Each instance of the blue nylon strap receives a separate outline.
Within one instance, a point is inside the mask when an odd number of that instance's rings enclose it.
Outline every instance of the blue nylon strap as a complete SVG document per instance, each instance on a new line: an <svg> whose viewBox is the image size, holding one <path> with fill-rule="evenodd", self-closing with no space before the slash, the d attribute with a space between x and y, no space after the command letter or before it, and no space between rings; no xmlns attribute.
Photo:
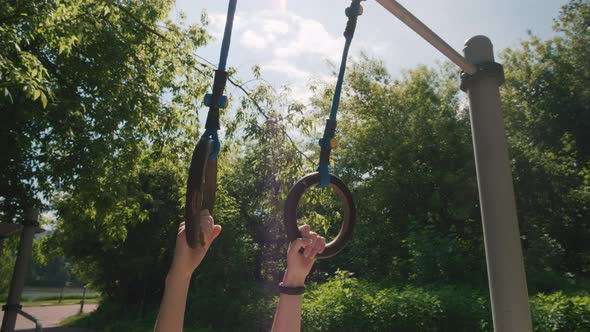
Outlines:
<svg viewBox="0 0 590 332"><path fill-rule="evenodd" d="M201 139L206 139L211 138L214 142L214 149L210 155L208 159L211 160L215 160L217 157L220 151L220 145L221 147L220 141L218 135L218 131L214 129L207 129L202 136Z"/></svg>
<svg viewBox="0 0 590 332"><path fill-rule="evenodd" d="M317 185L318 188L324 188L328 186L330 182L330 174L329 165L324 163L322 163L318 166L317 171L319 172L320 176L320 184Z"/></svg>
<svg viewBox="0 0 590 332"><path fill-rule="evenodd" d="M345 38L346 38L337 81L334 93L329 120L335 122L337 117L343 84L348 56L354 33L355 23L351 30L347 29L345 32ZM316 187L320 188L324 188L328 186L330 182L329 158L321 158L317 171L320 173L320 184ZM322 153L330 154L332 148L331 145L331 141L334 137L334 130L328 130L328 124L327 126L322 139L320 139L319 143ZM361 8L360 1L353 1L350 8L351 12L350 15L355 15L354 19L360 15ZM349 23L352 18L353 17L349 17Z"/></svg>
<svg viewBox="0 0 590 332"><path fill-rule="evenodd" d="M237 4L237 0L230 0L229 2L227 16L224 33L222 44L221 48L220 57L218 68L219 71L226 71L227 61L228 56L231 42L231 38L234 20ZM220 142L217 129L206 129L205 133L202 136L202 138L210 138L214 140L214 150L209 157L209 160L215 160L220 152ZM215 105L218 107L220 105Z"/></svg>
<svg viewBox="0 0 590 332"><path fill-rule="evenodd" d="M345 73L348 55L349 51L352 41L352 37L347 37L342 57L341 64L339 71L339 74L334 93L330 115L330 120L336 120L337 112L338 112L341 95L342 88L344 80Z"/></svg>
<svg viewBox="0 0 590 332"><path fill-rule="evenodd" d="M223 39L218 69L225 71L230 47L232 30L233 28L233 23L237 5L237 0L230 0L228 10Z"/></svg>

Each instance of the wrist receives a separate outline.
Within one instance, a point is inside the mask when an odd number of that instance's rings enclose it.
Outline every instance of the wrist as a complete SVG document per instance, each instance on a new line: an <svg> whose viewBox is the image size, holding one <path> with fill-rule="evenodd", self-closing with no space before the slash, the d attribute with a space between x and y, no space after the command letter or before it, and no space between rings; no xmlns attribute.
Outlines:
<svg viewBox="0 0 590 332"><path fill-rule="evenodd" d="M289 273L288 269L283 276L282 285L286 287L303 287L305 284L306 275L298 275L293 273Z"/></svg>
<svg viewBox="0 0 590 332"><path fill-rule="evenodd" d="M192 273L183 273L170 270L166 277L166 283L189 283L192 275Z"/></svg>

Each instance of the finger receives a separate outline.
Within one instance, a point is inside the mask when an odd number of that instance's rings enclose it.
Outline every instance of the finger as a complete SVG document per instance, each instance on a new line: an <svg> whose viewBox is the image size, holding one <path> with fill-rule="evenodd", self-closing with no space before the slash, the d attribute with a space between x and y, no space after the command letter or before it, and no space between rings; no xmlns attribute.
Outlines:
<svg viewBox="0 0 590 332"><path fill-rule="evenodd" d="M202 233L205 244L206 245L210 243L212 236L213 231L213 227L212 223L204 221L202 221L200 227L201 225L201 233Z"/></svg>
<svg viewBox="0 0 590 332"><path fill-rule="evenodd" d="M215 225L214 224L211 238L211 242L212 242L218 237L222 230L222 227L219 225Z"/></svg>
<svg viewBox="0 0 590 332"><path fill-rule="evenodd" d="M309 225L305 224L301 226L299 226L299 232L301 233L302 237L306 237L310 232L311 228Z"/></svg>
<svg viewBox="0 0 590 332"><path fill-rule="evenodd" d="M323 253L326 247L326 239L323 237L321 237L321 246L319 252L318 250L318 254L319 254Z"/></svg>
<svg viewBox="0 0 590 332"><path fill-rule="evenodd" d="M318 234L314 232L309 232L308 236L305 237L309 239L312 241L312 246L309 246L305 249L304 254L305 257L312 257L313 246L314 246L317 240L318 236Z"/></svg>
<svg viewBox="0 0 590 332"><path fill-rule="evenodd" d="M207 216L201 215L200 218L200 222L203 223L208 223L213 224L214 222L212 217L211 216Z"/></svg>
<svg viewBox="0 0 590 332"><path fill-rule="evenodd" d="M293 241L292 240L291 246L297 251L298 251L302 248L306 248L308 246L312 244L312 240L305 238L299 238Z"/></svg>
<svg viewBox="0 0 590 332"><path fill-rule="evenodd" d="M314 257L323 250L323 247L325 247L325 238L320 236L316 241L313 246L312 248L307 248L310 249L310 257Z"/></svg>
<svg viewBox="0 0 590 332"><path fill-rule="evenodd" d="M213 225L213 222L211 218L202 218L200 221L200 225L202 229L212 229Z"/></svg>
<svg viewBox="0 0 590 332"><path fill-rule="evenodd" d="M221 232L222 228L220 225L213 225L210 232L204 233L205 239L205 248L209 248L213 242Z"/></svg>

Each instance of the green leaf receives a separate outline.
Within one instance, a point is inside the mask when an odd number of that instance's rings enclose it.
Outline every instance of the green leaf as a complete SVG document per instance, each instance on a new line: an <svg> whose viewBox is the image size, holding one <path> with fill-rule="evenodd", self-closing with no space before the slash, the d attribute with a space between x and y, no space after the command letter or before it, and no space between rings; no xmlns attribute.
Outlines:
<svg viewBox="0 0 590 332"><path fill-rule="evenodd" d="M9 98L11 103L14 103L12 96L9 90L7 89L9 88L4 88L4 93L5 97Z"/></svg>
<svg viewBox="0 0 590 332"><path fill-rule="evenodd" d="M47 107L48 99L47 101L47 96L43 93L41 93L41 101L43 109L44 109ZM37 91L39 91L38 89Z"/></svg>
<svg viewBox="0 0 590 332"><path fill-rule="evenodd" d="M34 101L38 99L40 97L41 93L41 91L39 90L35 90L33 94L33 99Z"/></svg>

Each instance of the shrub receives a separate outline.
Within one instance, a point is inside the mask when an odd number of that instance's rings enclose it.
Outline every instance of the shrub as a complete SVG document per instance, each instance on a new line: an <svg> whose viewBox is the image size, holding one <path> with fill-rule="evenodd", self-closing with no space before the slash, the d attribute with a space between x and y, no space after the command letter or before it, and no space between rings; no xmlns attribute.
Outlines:
<svg viewBox="0 0 590 332"><path fill-rule="evenodd" d="M312 285L311 290L304 296L302 330L307 331L386 331L390 332L401 331L405 332L416 331L492 331L493 327L488 290L484 290L444 285L433 285L426 287L418 287L398 285L383 287L378 284L353 278L350 272L339 271L327 282L320 285ZM531 306L534 330L541 332L550 331L585 332L590 331L590 297L586 292L575 295L566 295L559 292L549 295L539 294L531 298Z"/></svg>
<svg viewBox="0 0 590 332"><path fill-rule="evenodd" d="M550 295L540 294L533 297L531 301L531 308L535 329L535 331L543 332L547 331L556 332L590 331L590 297L587 293L577 296L572 296L568 297L561 292L558 292Z"/></svg>
<svg viewBox="0 0 590 332"><path fill-rule="evenodd" d="M440 300L422 289L408 287L401 289L392 288L380 289L374 284L353 278L351 273L339 271L328 282L321 285L315 285L306 297L303 307L303 315L302 330L309 331L416 331L436 331L437 323L444 318Z"/></svg>

